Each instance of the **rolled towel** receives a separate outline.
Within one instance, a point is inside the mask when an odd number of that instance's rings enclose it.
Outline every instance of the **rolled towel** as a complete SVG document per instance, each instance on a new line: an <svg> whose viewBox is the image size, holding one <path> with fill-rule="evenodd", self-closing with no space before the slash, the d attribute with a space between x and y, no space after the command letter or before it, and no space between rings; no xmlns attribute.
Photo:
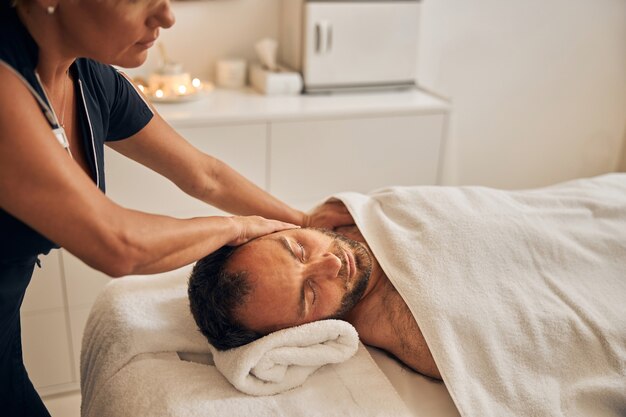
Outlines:
<svg viewBox="0 0 626 417"><path fill-rule="evenodd" d="M343 362L353 356L357 352L359 342L358 335L354 327L345 321L329 319L310 323L274 332L251 343L237 348L221 351L211 346L214 362L217 368L235 388L247 394L257 396L277 394L302 385L308 376L324 365Z"/></svg>

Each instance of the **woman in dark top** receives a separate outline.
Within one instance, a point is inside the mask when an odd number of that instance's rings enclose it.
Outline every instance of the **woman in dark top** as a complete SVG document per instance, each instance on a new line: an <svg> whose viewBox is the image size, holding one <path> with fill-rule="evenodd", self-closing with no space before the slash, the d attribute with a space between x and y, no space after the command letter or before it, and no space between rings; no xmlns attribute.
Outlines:
<svg viewBox="0 0 626 417"><path fill-rule="evenodd" d="M222 162L193 148L156 114L127 79L110 64L133 68L143 63L161 28L168 28L175 22L167 0L16 0L0 0L0 179L0 414L11 416L45 416L49 415L29 380L22 361L19 309L38 256L60 245L91 266L114 277L162 272L188 264L226 244L237 245L264 234L298 225L335 226L349 221L349 216L332 205L324 205L308 214L293 209L252 184ZM105 142L108 146L165 176L186 193L238 216L180 219L143 213L123 208L105 196L103 149Z"/></svg>

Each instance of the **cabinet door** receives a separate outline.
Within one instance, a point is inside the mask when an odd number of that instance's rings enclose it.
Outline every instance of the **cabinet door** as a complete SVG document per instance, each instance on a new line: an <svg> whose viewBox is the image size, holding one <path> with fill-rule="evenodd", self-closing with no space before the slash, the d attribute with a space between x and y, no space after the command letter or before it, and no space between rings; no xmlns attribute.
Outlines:
<svg viewBox="0 0 626 417"><path fill-rule="evenodd" d="M71 383L73 379L72 358L72 351L69 344L68 325L64 304L63 285L59 250L53 250L46 256L40 256L41 268L35 267L32 278L24 299L21 310L22 342L23 355L26 368L35 387L47 391L56 386Z"/></svg>
<svg viewBox="0 0 626 417"><path fill-rule="evenodd" d="M52 309L64 309L62 276L60 260L60 250L52 250L47 256L39 256L41 268L35 266L30 284L27 289L21 309L21 313L39 312Z"/></svg>
<svg viewBox="0 0 626 417"><path fill-rule="evenodd" d="M112 279L103 273L93 269L84 263L79 259L65 250L61 250L64 268L67 291L67 305L69 314L69 318L72 348L74 353L73 364L76 370L80 369L80 357L82 338L84 331L84 326L92 306L98 295L105 285Z"/></svg>
<svg viewBox="0 0 626 417"><path fill-rule="evenodd" d="M26 313L21 316L22 330L23 355L26 368L35 388L48 388L48 392L53 386L71 383L74 379L73 374L72 354L70 349L66 318L64 310L51 310L46 312Z"/></svg>
<svg viewBox="0 0 626 417"><path fill-rule="evenodd" d="M183 217L220 214L218 210L185 194L167 179L110 149L106 149L107 195L115 201L126 207L149 212ZM197 127L180 128L176 130L198 149L227 163L262 188L266 186L266 138L267 126L263 124L251 124L249 125Z"/></svg>
<svg viewBox="0 0 626 417"><path fill-rule="evenodd" d="M302 209L307 209L334 193L345 191L367 192L377 188L393 185L437 184L440 148L444 123L444 115L438 114L331 120L282 122L272 123L271 146L270 192Z"/></svg>

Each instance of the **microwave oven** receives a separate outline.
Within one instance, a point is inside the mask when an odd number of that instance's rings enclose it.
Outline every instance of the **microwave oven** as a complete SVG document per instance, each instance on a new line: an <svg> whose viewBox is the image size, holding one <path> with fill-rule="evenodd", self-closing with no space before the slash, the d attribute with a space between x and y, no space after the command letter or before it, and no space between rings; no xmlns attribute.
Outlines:
<svg viewBox="0 0 626 417"><path fill-rule="evenodd" d="M416 77L420 0L281 0L279 59L284 65L301 73L305 92L322 92L359 89L371 89L415 86Z"/></svg>

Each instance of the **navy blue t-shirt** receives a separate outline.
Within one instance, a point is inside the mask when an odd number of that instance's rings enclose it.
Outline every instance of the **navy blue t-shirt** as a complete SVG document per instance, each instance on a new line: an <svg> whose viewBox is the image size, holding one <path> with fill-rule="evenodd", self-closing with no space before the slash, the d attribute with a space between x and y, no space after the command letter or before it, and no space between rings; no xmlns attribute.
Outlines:
<svg viewBox="0 0 626 417"><path fill-rule="evenodd" d="M142 129L151 119L153 115L151 110L127 79L111 66L102 64L90 59L78 58L70 68L75 83L77 102L76 114L79 120L79 132L82 139L91 178L103 193L105 190L104 163L104 142L128 138ZM39 48L18 17L15 9L10 6L8 0L0 0L0 65L8 66L20 75L31 86L44 102L48 102L35 73L38 61ZM30 258L58 246L19 220L0 208L0 262ZM25 117L45 117L43 112ZM50 140L57 140L51 133Z"/></svg>

